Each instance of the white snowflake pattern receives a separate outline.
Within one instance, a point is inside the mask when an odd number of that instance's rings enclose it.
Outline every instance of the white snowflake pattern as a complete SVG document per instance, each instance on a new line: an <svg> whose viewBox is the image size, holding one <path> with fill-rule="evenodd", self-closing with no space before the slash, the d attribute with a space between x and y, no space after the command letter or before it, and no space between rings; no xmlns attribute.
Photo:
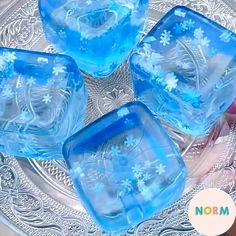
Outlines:
<svg viewBox="0 0 236 236"><path fill-rule="evenodd" d="M14 94L14 93L11 86L9 85L5 85L2 91L2 96L6 98L12 98Z"/></svg>
<svg viewBox="0 0 236 236"><path fill-rule="evenodd" d="M151 179L151 175L147 173L146 172L143 176L143 180L146 181L150 180Z"/></svg>
<svg viewBox="0 0 236 236"><path fill-rule="evenodd" d="M188 30L188 26L185 20L182 24L181 22L181 26L183 31L187 31Z"/></svg>
<svg viewBox="0 0 236 236"><path fill-rule="evenodd" d="M52 96L48 94L43 96L43 100L42 101L46 104L50 103L52 98Z"/></svg>
<svg viewBox="0 0 236 236"><path fill-rule="evenodd" d="M189 30L193 29L195 26L195 22L191 19L190 19L186 22L188 26L188 28Z"/></svg>
<svg viewBox="0 0 236 236"><path fill-rule="evenodd" d="M160 165L156 167L156 173L160 175L163 175L161 174L165 173L165 166L162 164L160 164Z"/></svg>
<svg viewBox="0 0 236 236"><path fill-rule="evenodd" d="M201 27L196 29L195 29L194 33L194 37L199 40L200 38L201 40L204 34L204 32Z"/></svg>
<svg viewBox="0 0 236 236"><path fill-rule="evenodd" d="M171 31L164 30L162 34L161 33L160 42L163 46L166 46L170 44L170 41L172 37L171 32Z"/></svg>
<svg viewBox="0 0 236 236"><path fill-rule="evenodd" d="M197 28L194 32L194 36L195 38L194 42L202 46L207 47L209 46L210 42L210 40L206 37L204 37L204 32L201 27L199 28Z"/></svg>
<svg viewBox="0 0 236 236"><path fill-rule="evenodd" d="M132 167L132 169L133 173L136 178L141 178L143 174L143 170L141 165L137 164L134 164L136 165Z"/></svg>
<svg viewBox="0 0 236 236"><path fill-rule="evenodd" d="M143 179L139 179L137 183L137 186L140 192L142 192L145 187L146 187L145 184L144 180Z"/></svg>
<svg viewBox="0 0 236 236"><path fill-rule="evenodd" d="M116 157L120 155L121 151L118 146L112 146L110 152L110 153L112 157Z"/></svg>
<svg viewBox="0 0 236 236"><path fill-rule="evenodd" d="M53 68L53 72L52 73L56 76L57 76L61 73L65 73L66 69L66 67L65 66L57 65L54 67Z"/></svg>
<svg viewBox="0 0 236 236"><path fill-rule="evenodd" d="M176 77L174 73L172 72L173 73L168 73L166 76L166 85L165 89L169 91L170 92L177 87L178 79L176 79Z"/></svg>
<svg viewBox="0 0 236 236"><path fill-rule="evenodd" d="M24 122L30 119L30 113L27 111L22 111L20 115L20 120Z"/></svg>
<svg viewBox="0 0 236 236"><path fill-rule="evenodd" d="M12 63L16 60L16 57L15 52L5 52L4 51L3 56L7 62Z"/></svg>
<svg viewBox="0 0 236 236"><path fill-rule="evenodd" d="M31 77L27 80L26 84L30 86L34 85L35 83L36 85L36 79L32 77Z"/></svg>
<svg viewBox="0 0 236 236"><path fill-rule="evenodd" d="M185 31L193 29L195 25L195 23L192 19L188 19L190 20L187 20L180 24L180 25L182 29L182 31Z"/></svg>
<svg viewBox="0 0 236 236"><path fill-rule="evenodd" d="M125 190L129 192L132 191L132 181L128 179L124 179L126 180L122 180L121 185Z"/></svg>
<svg viewBox="0 0 236 236"><path fill-rule="evenodd" d="M136 141L133 137L132 135L128 135L130 136L126 137L125 142L124 142L126 146L126 147L130 147L135 146L133 145L137 142Z"/></svg>

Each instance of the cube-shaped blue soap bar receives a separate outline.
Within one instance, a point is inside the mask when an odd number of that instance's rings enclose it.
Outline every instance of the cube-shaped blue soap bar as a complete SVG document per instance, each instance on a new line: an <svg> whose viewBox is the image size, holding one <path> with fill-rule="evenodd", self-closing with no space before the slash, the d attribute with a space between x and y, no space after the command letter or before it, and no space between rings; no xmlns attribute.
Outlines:
<svg viewBox="0 0 236 236"><path fill-rule="evenodd" d="M148 34L134 53L130 60L135 91L137 99L143 102L157 115L164 120L170 123L186 133L197 136L201 136L207 133L220 116L224 113L233 101L236 96L236 35L232 32L201 15L185 7L175 7L169 12L160 21Z"/></svg>
<svg viewBox="0 0 236 236"><path fill-rule="evenodd" d="M0 151L11 155L23 157L30 157L46 159L56 158L63 158L61 152L64 141L70 136L79 130L82 125L86 107L87 95L83 80L75 62L69 57L60 55L26 51L14 49L0 48L0 93L1 97L0 102Z"/></svg>
<svg viewBox="0 0 236 236"><path fill-rule="evenodd" d="M101 118L80 131L67 140L64 146L63 151L64 157L69 168L70 174L81 199L85 207L92 217L105 231L112 232L120 232L124 231L157 213L178 199L181 195L184 188L186 176L186 169L182 159L174 144L145 105L139 102L133 102L125 105Z"/></svg>

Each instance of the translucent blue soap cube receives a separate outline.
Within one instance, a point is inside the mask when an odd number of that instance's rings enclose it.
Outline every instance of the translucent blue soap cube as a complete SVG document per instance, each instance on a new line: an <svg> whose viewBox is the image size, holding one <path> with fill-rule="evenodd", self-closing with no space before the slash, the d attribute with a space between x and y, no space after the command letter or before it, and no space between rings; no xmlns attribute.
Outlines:
<svg viewBox="0 0 236 236"><path fill-rule="evenodd" d="M197 136L201 136L207 133L220 116L224 113L233 101L236 96L236 35L232 32L201 15L185 7L178 6L174 8L164 16L154 28L152 29L141 43L131 58L130 61L134 86L137 99L143 102L159 117L186 133Z"/></svg>
<svg viewBox="0 0 236 236"><path fill-rule="evenodd" d="M23 157L30 157L48 159L52 159L63 158L61 153L62 145L67 138L80 129L82 125L86 107L87 95L85 88L84 83L76 64L70 57L66 56L5 48L0 48L0 135L0 151L11 155Z"/></svg>
<svg viewBox="0 0 236 236"><path fill-rule="evenodd" d="M101 118L80 131L67 140L63 149L63 153L76 189L85 207L95 221L107 232L120 232L125 231L157 213L178 199L181 195L185 184L186 174L186 170L185 165L175 145L171 140L145 105L139 102L133 102L125 105Z"/></svg>
<svg viewBox="0 0 236 236"><path fill-rule="evenodd" d="M94 76L100 78L106 77L113 73L127 58L131 51L140 40L147 17L148 9L148 0L62 0L58 1L54 0L39 0L39 10L42 21L45 34L48 40L58 49L73 57L81 69Z"/></svg>

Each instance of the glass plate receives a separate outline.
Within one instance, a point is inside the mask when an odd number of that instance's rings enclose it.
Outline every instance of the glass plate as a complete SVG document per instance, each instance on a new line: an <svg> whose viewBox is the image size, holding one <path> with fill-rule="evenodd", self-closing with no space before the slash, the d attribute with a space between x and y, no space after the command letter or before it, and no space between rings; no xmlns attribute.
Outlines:
<svg viewBox="0 0 236 236"><path fill-rule="evenodd" d="M0 159L0 214L3 221L16 231L18 235L60 236L89 235L93 236L106 235L97 228L85 211L76 196L65 165L63 161L44 161L23 159L11 157L1 154ZM207 187L217 187L229 192L236 202L235 180L236 172L236 115L227 114L220 120L206 137L198 139L183 134L163 123L171 136L180 148L189 170L189 176L184 195L180 200L160 214L132 229L124 235L154 236L159 235L199 235L188 222L187 209L189 200L200 190ZM53 48L45 40L38 15L37 0L0 0L0 46L23 48L40 51L54 52ZM114 75L107 80L98 80L85 76L89 92L88 110L86 120L87 124L118 106L134 99L128 66L124 64ZM152 0L150 4L150 16L146 30L151 29L161 16L175 5L185 5L200 12L230 29L236 33L236 4L234 0Z"/></svg>

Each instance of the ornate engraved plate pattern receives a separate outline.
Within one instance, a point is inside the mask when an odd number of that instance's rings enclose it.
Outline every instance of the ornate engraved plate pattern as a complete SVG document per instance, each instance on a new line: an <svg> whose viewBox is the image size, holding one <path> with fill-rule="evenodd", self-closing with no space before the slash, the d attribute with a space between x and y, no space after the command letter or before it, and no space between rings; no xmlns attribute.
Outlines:
<svg viewBox="0 0 236 236"><path fill-rule="evenodd" d="M9 223L13 227L24 235L56 236L91 235L95 236L106 235L97 228L82 207L76 196L64 162L42 161L19 159L2 155L0 155L0 213ZM136 228L129 231L126 235L148 236L163 235L198 235L189 222L186 209L189 201L194 194L206 186L210 187L215 186L220 187L230 192L234 199L236 199L235 185L236 153L236 125L226 126L226 121L218 125L210 136L200 140L194 140L184 136L171 128L169 128L170 134L179 145L185 157L187 163L191 166L201 163L209 153L213 153L214 149L217 145L222 145L222 150L218 160L212 163L211 170L207 174L203 181L200 177L204 171L198 168L191 173L184 197L178 202L154 218L142 223ZM17 1L1 0L0 7L0 46L16 47L37 50L44 50L53 52L53 48L48 46L44 38L37 10L37 0L21 0ZM107 81L98 81L85 76L89 92L88 109L86 123L90 123L98 117L120 105L134 99L128 68L126 64ZM201 12L232 30L236 33L236 10L229 0L152 0L150 6L150 19L146 29L150 29L165 12L175 5L186 5Z"/></svg>

